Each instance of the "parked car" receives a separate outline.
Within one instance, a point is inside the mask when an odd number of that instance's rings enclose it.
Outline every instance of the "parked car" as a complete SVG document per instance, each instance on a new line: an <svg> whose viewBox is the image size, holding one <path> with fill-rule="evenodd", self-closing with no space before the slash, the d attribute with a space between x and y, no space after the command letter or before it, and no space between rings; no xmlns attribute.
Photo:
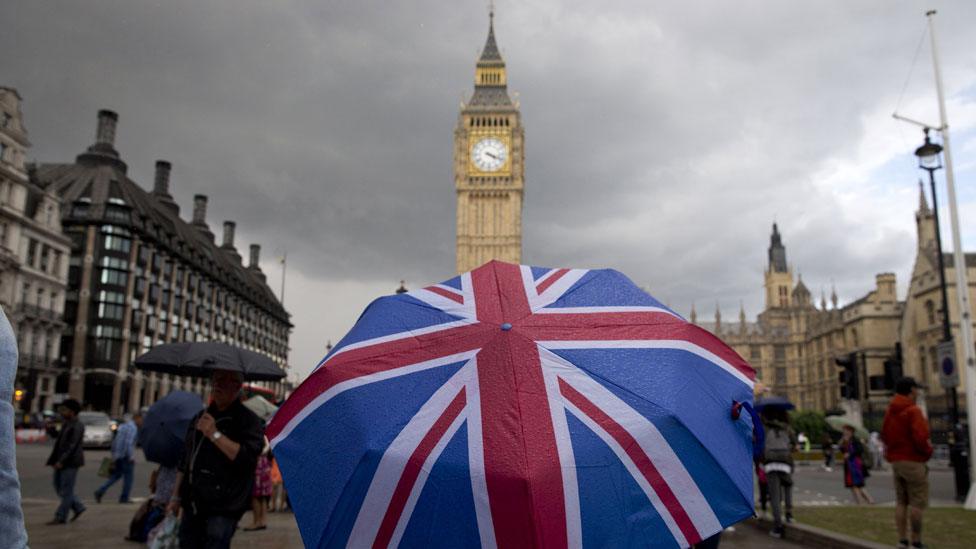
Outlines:
<svg viewBox="0 0 976 549"><path fill-rule="evenodd" d="M79 414L79 420L85 427L84 437L82 442L84 448L110 448L112 443L114 433L111 427L111 420L109 416L102 412L90 412L86 411Z"/></svg>

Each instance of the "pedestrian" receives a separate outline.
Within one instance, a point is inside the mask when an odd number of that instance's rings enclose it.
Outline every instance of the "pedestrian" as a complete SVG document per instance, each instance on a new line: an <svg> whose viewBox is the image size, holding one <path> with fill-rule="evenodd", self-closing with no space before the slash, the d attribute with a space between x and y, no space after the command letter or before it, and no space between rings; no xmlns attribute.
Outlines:
<svg viewBox="0 0 976 549"><path fill-rule="evenodd" d="M821 440L822 451L824 455L824 465L823 467L826 472L832 472L832 466L834 458L834 448L833 441L829 433L825 432L824 433Z"/></svg>
<svg viewBox="0 0 976 549"><path fill-rule="evenodd" d="M840 444L843 455L844 479L844 486L851 489L855 504L861 504L862 500L865 504L874 504L873 500L865 488L865 483L868 473L864 458L864 445L855 435L855 429L850 425L844 425L842 438Z"/></svg>
<svg viewBox="0 0 976 549"><path fill-rule="evenodd" d="M876 431L872 431L869 437L868 446L872 461L872 468L876 470L882 470L884 467L884 445L880 438L880 434Z"/></svg>
<svg viewBox="0 0 976 549"><path fill-rule="evenodd" d="M265 445L261 454L258 458L254 476L254 485L252 497L252 523L249 527L245 527L243 531L255 531L267 529L266 516L273 491L272 478L271 479L272 467L270 460L270 447L265 437Z"/></svg>
<svg viewBox="0 0 976 549"><path fill-rule="evenodd" d="M792 522L792 484L793 459L792 453L798 449L795 433L790 425L787 412L782 409L769 407L763 410L762 416L765 432L765 442L763 452L763 469L766 475L773 516L774 526L770 533L773 537L782 538L785 532L783 506L785 501L785 522Z"/></svg>
<svg viewBox="0 0 976 549"><path fill-rule="evenodd" d="M69 510L73 512L71 521L75 521L86 509L74 492L75 485L78 469L84 465L84 457L82 445L84 434L84 425L77 419L82 407L76 399L67 399L60 404L59 411L63 419L62 427L47 462L48 465L54 468L54 486L60 499L60 503L52 520L46 524L51 525L67 523Z"/></svg>
<svg viewBox="0 0 976 549"><path fill-rule="evenodd" d="M910 547L920 548L925 547L921 540L923 512L928 503L928 468L926 462L932 457L933 449L929 436L928 422L916 404L921 386L911 377L903 377L896 382L894 395L885 414L881 435L886 451L887 461L891 464L896 493L895 521L901 548L909 547L908 531L910 526Z"/></svg>
<svg viewBox="0 0 976 549"><path fill-rule="evenodd" d="M131 503L130 494L133 481L135 458L135 448L138 430L142 425L142 413L137 411L130 416L126 416L125 420L117 430L111 448L112 467L110 476L104 484L95 491L94 496L96 502L100 503L106 491L120 479L124 480L119 502L124 504Z"/></svg>
<svg viewBox="0 0 976 549"><path fill-rule="evenodd" d="M759 489L759 496L762 515L765 519L767 512L767 506L769 499L768 479L761 463L757 462L755 468L757 477L757 481Z"/></svg>
<svg viewBox="0 0 976 549"><path fill-rule="evenodd" d="M171 498L167 508L168 513L181 513L179 536L181 549L227 549L240 519L250 507L256 464L264 444L264 424L255 414L241 403L242 375L238 372L215 370L212 376L211 404L193 419L187 433L176 479L177 491Z"/></svg>
<svg viewBox="0 0 976 549"><path fill-rule="evenodd" d="M160 466L150 474L149 487L150 496L136 512L130 524L130 531L125 540L143 543L147 541L149 532L159 524L165 518L165 511L173 492L176 473L176 467Z"/></svg>
<svg viewBox="0 0 976 549"><path fill-rule="evenodd" d="M810 451L810 442L809 437L807 437L805 433L801 432L796 436L798 443L805 453Z"/></svg>
<svg viewBox="0 0 976 549"><path fill-rule="evenodd" d="M271 452L270 457L272 464L271 478L272 482L272 493L270 507L271 512L285 511L287 507L286 503L287 497L283 483L283 478L277 461Z"/></svg>
<svg viewBox="0 0 976 549"><path fill-rule="evenodd" d="M18 364L18 353L17 342L9 322L0 306L0 540L10 547L22 548L27 546L27 534L25 529L21 504L21 488L16 467L16 445L13 416L15 412L13 407L14 387Z"/></svg>

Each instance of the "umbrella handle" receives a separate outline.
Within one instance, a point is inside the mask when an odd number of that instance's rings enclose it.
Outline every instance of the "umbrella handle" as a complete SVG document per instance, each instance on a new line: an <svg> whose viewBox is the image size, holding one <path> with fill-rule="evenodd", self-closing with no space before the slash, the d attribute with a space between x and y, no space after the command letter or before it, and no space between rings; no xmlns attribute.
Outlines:
<svg viewBox="0 0 976 549"><path fill-rule="evenodd" d="M743 408L748 412L752 419L754 433L753 440L753 456L755 460L761 457L764 447L765 435L763 425L761 419L750 403L746 402L740 402L733 400L731 412L731 416L733 420L737 420L741 416L741 412Z"/></svg>

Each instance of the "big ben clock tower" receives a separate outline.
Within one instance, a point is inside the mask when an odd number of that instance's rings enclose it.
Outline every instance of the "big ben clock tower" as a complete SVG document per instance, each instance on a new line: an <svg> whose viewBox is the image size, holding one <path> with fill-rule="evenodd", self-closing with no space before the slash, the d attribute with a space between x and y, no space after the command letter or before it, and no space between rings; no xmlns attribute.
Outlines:
<svg viewBox="0 0 976 549"><path fill-rule="evenodd" d="M492 259L515 263L521 260L522 211L524 184L524 132L518 107L508 95L506 68L495 41L492 12L487 40L476 66L474 92L469 101L462 105L454 135L454 174L457 197L457 223L456 266L459 273L471 270Z"/></svg>

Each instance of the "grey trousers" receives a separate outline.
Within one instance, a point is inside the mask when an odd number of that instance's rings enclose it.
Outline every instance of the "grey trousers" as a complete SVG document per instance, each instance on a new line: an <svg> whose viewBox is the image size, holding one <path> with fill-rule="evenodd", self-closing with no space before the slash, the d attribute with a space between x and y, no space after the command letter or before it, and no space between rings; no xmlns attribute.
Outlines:
<svg viewBox="0 0 976 549"><path fill-rule="evenodd" d="M785 499L785 512L792 515L792 490L793 482L790 474L778 471L766 472L773 517L775 526L779 527L783 525L782 503Z"/></svg>

